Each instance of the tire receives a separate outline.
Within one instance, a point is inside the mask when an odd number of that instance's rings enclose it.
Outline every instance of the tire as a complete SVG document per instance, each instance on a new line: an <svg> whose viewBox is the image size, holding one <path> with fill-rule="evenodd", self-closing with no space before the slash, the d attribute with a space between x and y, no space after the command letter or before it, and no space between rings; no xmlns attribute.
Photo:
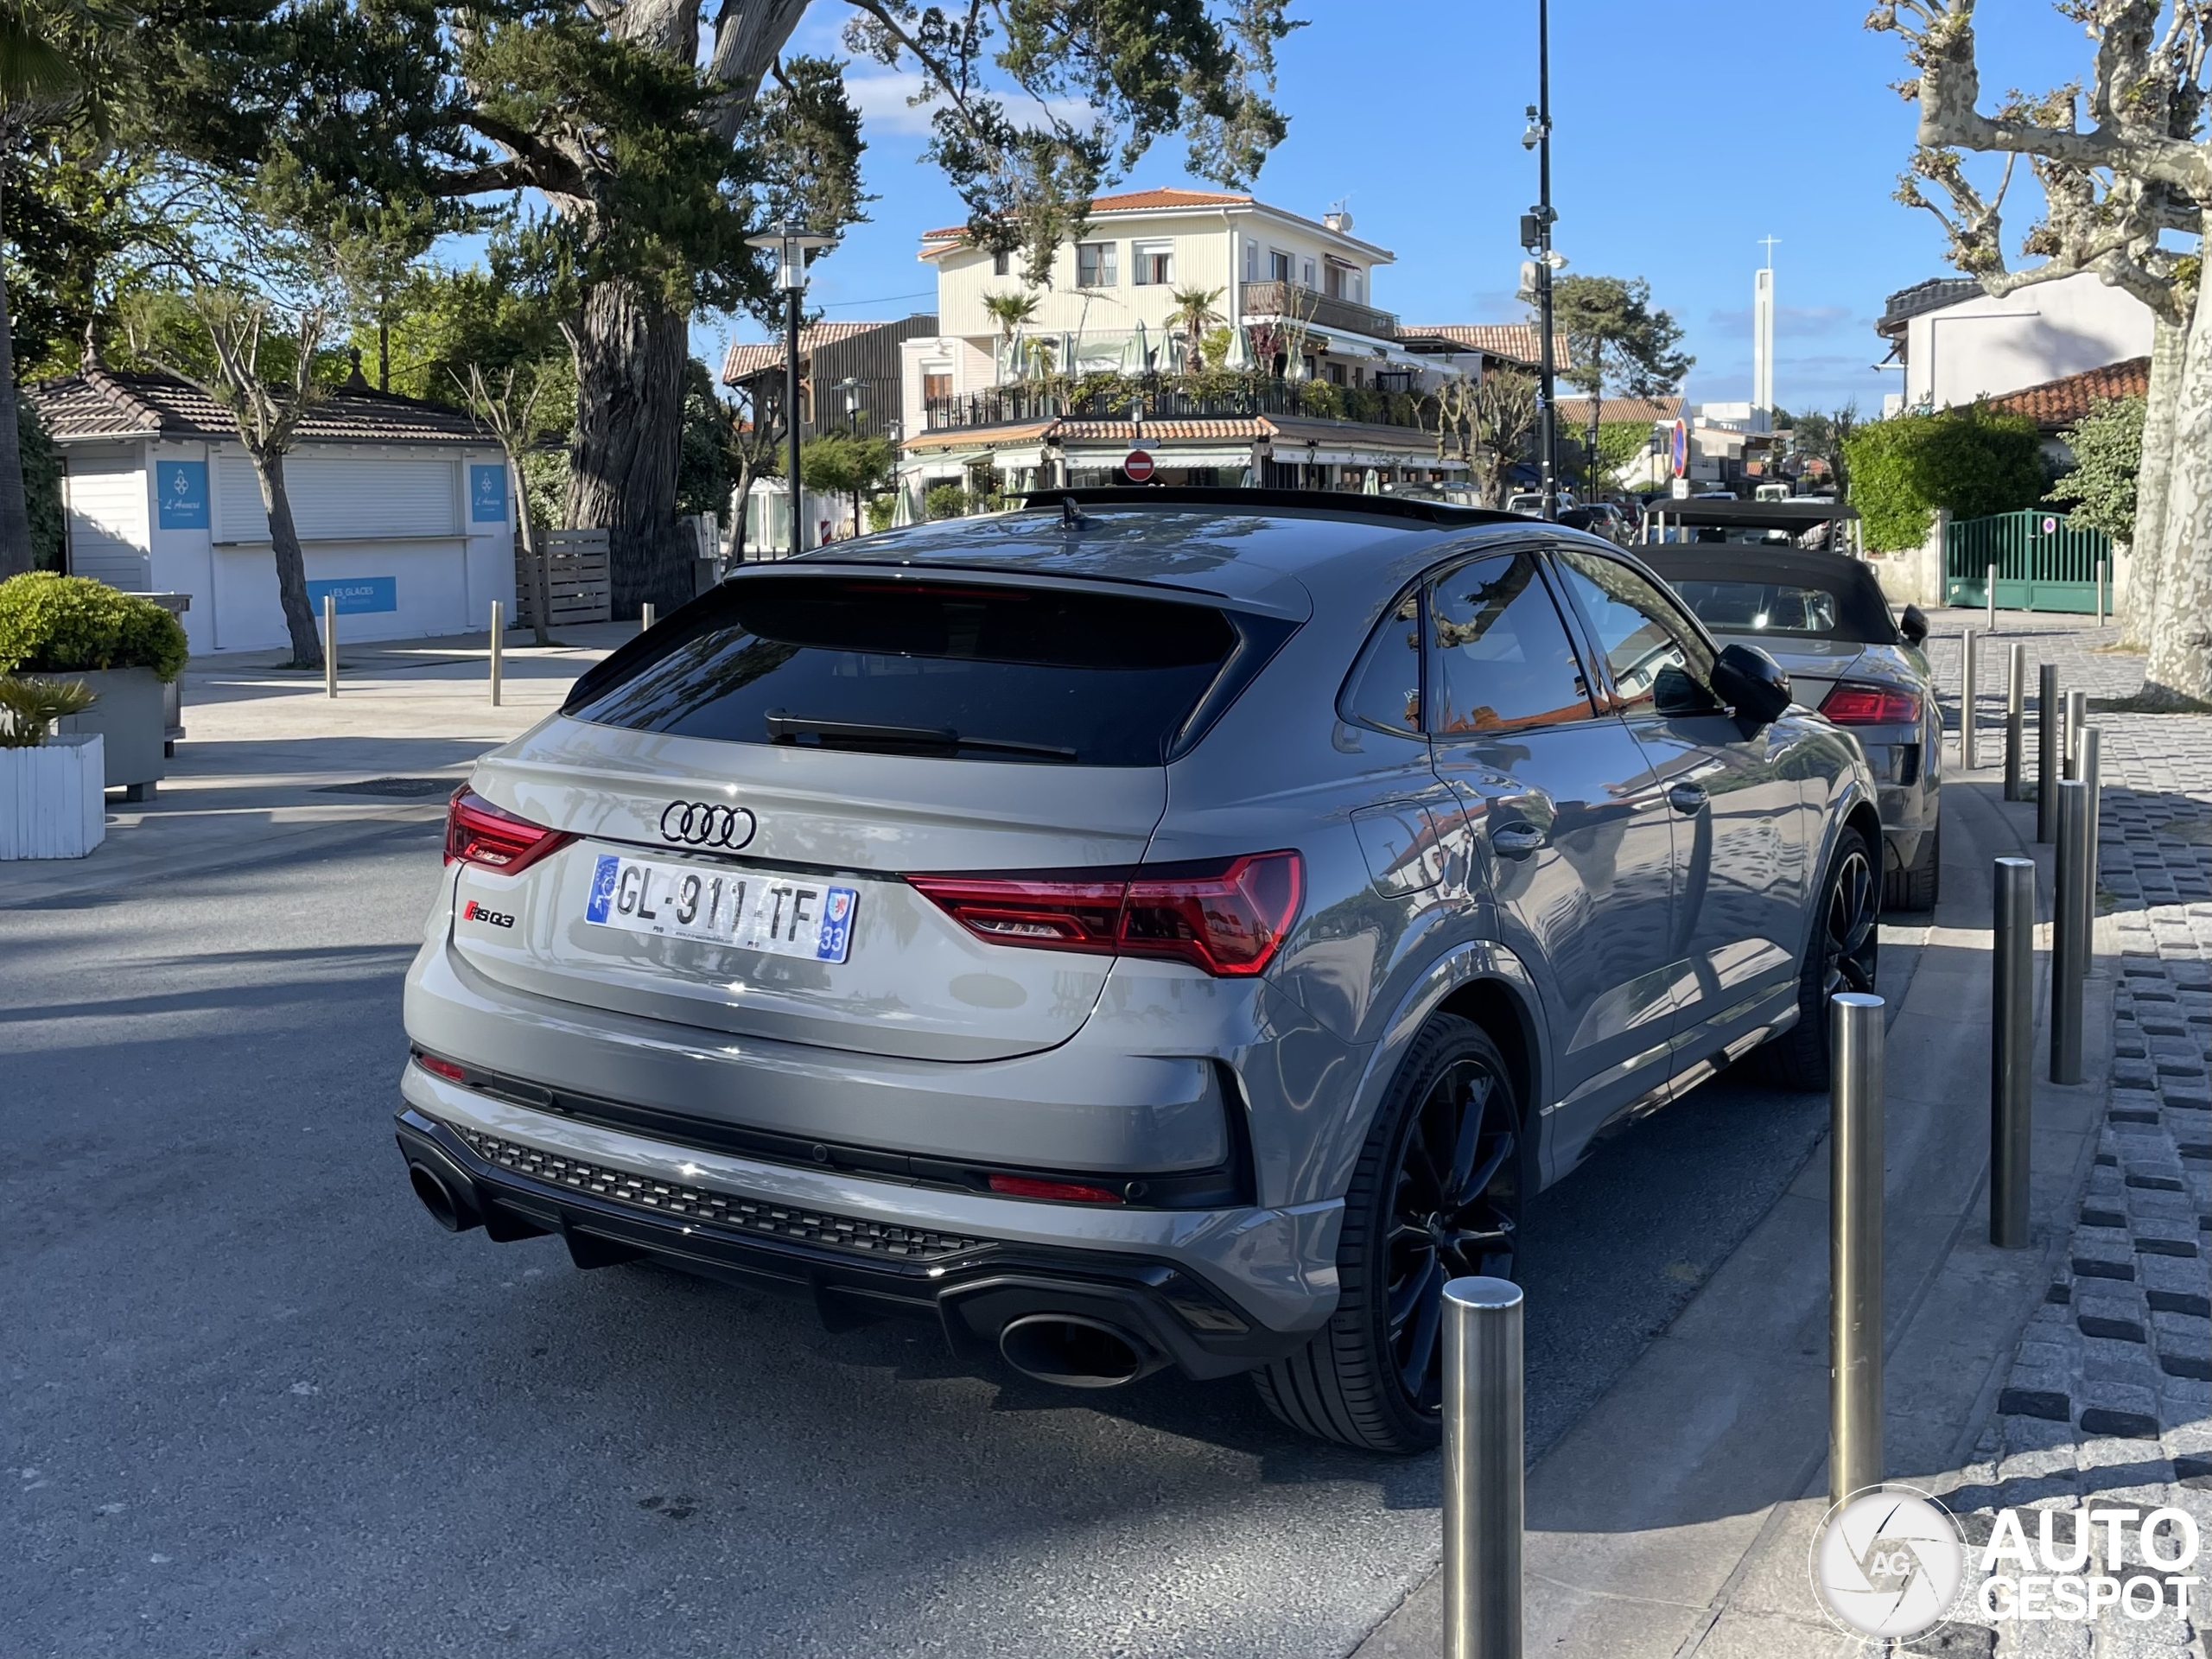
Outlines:
<svg viewBox="0 0 2212 1659"><path fill-rule="evenodd" d="M1446 1278L1475 1273L1515 1278L1526 1169L1523 1116L1504 1058L1485 1032L1469 1020L1440 1014L1425 1024L1400 1066L1369 1135L1348 1192L1338 1255L1341 1299L1330 1320L1306 1347L1254 1375L1260 1396L1280 1420L1304 1433L1363 1450L1402 1454L1427 1451L1440 1441L1441 1289ZM1428 1147L1452 1139L1450 1166L1439 1166ZM1456 1204L1438 1203L1447 1187L1459 1194Z"/></svg>
<svg viewBox="0 0 2212 1659"><path fill-rule="evenodd" d="M1913 865L1888 872L1885 880L1885 907L1889 910L1917 912L1933 912L1938 899L1941 871L1940 822L1923 840L1920 856Z"/></svg>
<svg viewBox="0 0 2212 1659"><path fill-rule="evenodd" d="M1880 924L1872 853L1860 832L1847 826L1841 832L1823 883L1800 976L1797 1020L1789 1031L1767 1044L1762 1051L1766 1074L1777 1086L1800 1091L1825 1090L1830 1083L1828 997L1837 991L1873 991L1877 982Z"/></svg>

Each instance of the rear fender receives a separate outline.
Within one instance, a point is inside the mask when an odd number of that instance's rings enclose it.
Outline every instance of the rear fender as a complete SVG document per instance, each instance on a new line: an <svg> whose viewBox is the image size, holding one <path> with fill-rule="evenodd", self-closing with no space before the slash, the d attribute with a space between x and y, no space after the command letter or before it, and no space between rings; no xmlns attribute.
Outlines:
<svg viewBox="0 0 2212 1659"><path fill-rule="evenodd" d="M1545 1122L1540 1106L1551 1085L1550 1043L1535 980L1516 954L1494 941L1471 941L1457 946L1433 963L1402 1000L1370 1052L1348 1109L1330 1131L1316 1138L1293 1203L1341 1197L1348 1188L1380 1105L1407 1052L1427 1020L1449 1001L1477 988L1491 988L1507 1001L1520 1023L1520 1040L1527 1056L1527 1097L1521 1103L1525 1124ZM1540 1130L1522 1135L1529 1190L1534 1191L1544 1166Z"/></svg>

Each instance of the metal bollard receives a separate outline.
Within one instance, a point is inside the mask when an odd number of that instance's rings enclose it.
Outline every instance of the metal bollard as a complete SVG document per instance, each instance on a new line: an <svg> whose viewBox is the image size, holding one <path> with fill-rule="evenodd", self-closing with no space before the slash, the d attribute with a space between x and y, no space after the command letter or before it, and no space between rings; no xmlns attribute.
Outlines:
<svg viewBox="0 0 2212 1659"><path fill-rule="evenodd" d="M1520 1659L1522 1645L1523 1438L1522 1292L1505 1280L1471 1275L1449 1281L1443 1288L1444 1646L1446 1659Z"/></svg>
<svg viewBox="0 0 2212 1659"><path fill-rule="evenodd" d="M503 677L503 603L495 600L490 603L489 677L491 703L495 707L501 705Z"/></svg>
<svg viewBox="0 0 2212 1659"><path fill-rule="evenodd" d="M2106 586L2107 565L2106 561L2100 560L2095 563L2095 577L2096 626L2101 629L2107 624Z"/></svg>
<svg viewBox="0 0 2212 1659"><path fill-rule="evenodd" d="M336 619L334 594L326 593L323 597L322 620L325 690L327 697L334 698L338 696L337 683Z"/></svg>
<svg viewBox="0 0 2212 1659"><path fill-rule="evenodd" d="M2086 941L2081 938L2087 849L2085 837L2087 784L2080 779L2065 779L2058 786L2059 804L2056 893L2052 951L2050 1081L2070 1085L2082 1082L2083 1007L2082 969L2086 963Z"/></svg>
<svg viewBox="0 0 2212 1659"><path fill-rule="evenodd" d="M2101 846L2100 824L2101 791L2101 733L2098 728L2083 727L2077 736L2076 775L2084 786L2083 872L2076 936L2079 972L2085 982L2090 973Z"/></svg>
<svg viewBox="0 0 2212 1659"><path fill-rule="evenodd" d="M1960 753L1961 770L1970 772L1977 768L1976 706L1978 692L1978 666L1977 639L1970 628L1963 632L1961 709Z"/></svg>
<svg viewBox="0 0 2212 1659"><path fill-rule="evenodd" d="M2002 857L1996 860L1993 929L1989 1239L1993 1247L2022 1249L2029 1243L2032 1082L2033 969L2036 866L2031 858Z"/></svg>
<svg viewBox="0 0 2212 1659"><path fill-rule="evenodd" d="M2086 692L2074 690L2066 695L2062 730L2062 779L2079 778L2078 763L2079 741L2086 720Z"/></svg>
<svg viewBox="0 0 2212 1659"><path fill-rule="evenodd" d="M1986 571L1986 631L1993 634L1996 632L1997 590L1998 565L1989 564Z"/></svg>
<svg viewBox="0 0 2212 1659"><path fill-rule="evenodd" d="M2022 773L2025 661L2024 645L2015 643L2008 650L2004 798L2012 803L2023 799Z"/></svg>
<svg viewBox="0 0 2212 1659"><path fill-rule="evenodd" d="M1844 992L1831 997L1831 1421L1829 1478L1832 1503L1881 1481L1883 1466L1884 999L1872 994Z"/></svg>
<svg viewBox="0 0 2212 1659"><path fill-rule="evenodd" d="M2058 747L2060 715L2056 666L2047 664L2040 665L2038 688L2038 751L2037 842L2045 843L2052 842L2056 834L2059 776Z"/></svg>
<svg viewBox="0 0 2212 1659"><path fill-rule="evenodd" d="M650 631L655 625L657 613L655 606L650 602L641 604L640 626L640 632Z"/></svg>

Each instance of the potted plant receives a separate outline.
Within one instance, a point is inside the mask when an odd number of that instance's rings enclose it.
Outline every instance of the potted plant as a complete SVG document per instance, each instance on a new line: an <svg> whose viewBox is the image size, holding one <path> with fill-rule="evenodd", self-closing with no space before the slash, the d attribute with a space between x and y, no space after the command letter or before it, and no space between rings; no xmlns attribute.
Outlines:
<svg viewBox="0 0 2212 1659"><path fill-rule="evenodd" d="M94 694L81 682L0 676L0 861L86 856L105 839L103 736L96 733L61 736L51 735L55 721L79 715L94 702Z"/></svg>
<svg viewBox="0 0 2212 1659"><path fill-rule="evenodd" d="M88 579L33 571L0 582L0 673L67 674L85 683L96 698L90 709L62 719L62 734L104 736L105 787L124 789L126 800L143 801L163 775L166 720L162 687L182 671L188 652L186 636L176 617L157 602Z"/></svg>

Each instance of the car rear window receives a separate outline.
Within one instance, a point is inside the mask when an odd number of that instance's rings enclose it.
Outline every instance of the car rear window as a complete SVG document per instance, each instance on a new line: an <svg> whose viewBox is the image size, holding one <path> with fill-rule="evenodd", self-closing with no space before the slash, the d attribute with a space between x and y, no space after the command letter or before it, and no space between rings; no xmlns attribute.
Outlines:
<svg viewBox="0 0 2212 1659"><path fill-rule="evenodd" d="M1160 765L1231 658L1241 635L1220 611L1207 606L1053 588L792 575L732 580L580 681L563 711L579 719L628 728L720 741L1009 762L1117 766Z"/></svg>
<svg viewBox="0 0 2212 1659"><path fill-rule="evenodd" d="M1895 644L1899 639L1888 606L1872 572L1851 566L1828 571L1776 559L1770 565L1749 553L1731 560L1653 557L1652 565L1712 632L1739 635L1775 634L1865 644Z"/></svg>

